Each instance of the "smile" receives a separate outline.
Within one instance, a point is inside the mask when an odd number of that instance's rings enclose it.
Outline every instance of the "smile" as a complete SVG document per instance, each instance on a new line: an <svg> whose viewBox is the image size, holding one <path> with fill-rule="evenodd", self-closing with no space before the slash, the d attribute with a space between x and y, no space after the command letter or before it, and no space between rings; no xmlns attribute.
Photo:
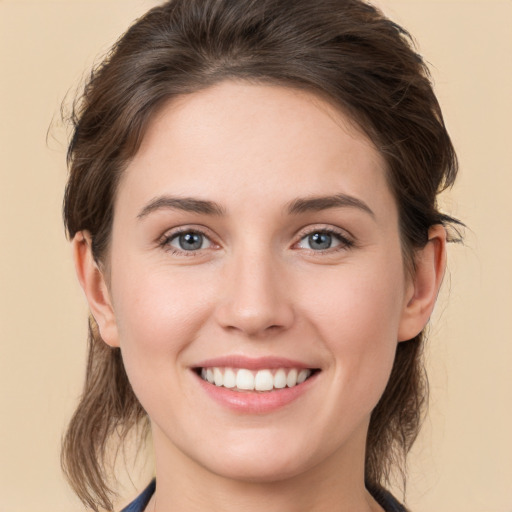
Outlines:
<svg viewBox="0 0 512 512"><path fill-rule="evenodd" d="M265 392L287 388L292 388L306 381L316 371L312 369L298 368L282 368L251 370L244 368L218 367L198 368L198 375L205 381L218 387L222 387L227 388L233 391L254 391Z"/></svg>

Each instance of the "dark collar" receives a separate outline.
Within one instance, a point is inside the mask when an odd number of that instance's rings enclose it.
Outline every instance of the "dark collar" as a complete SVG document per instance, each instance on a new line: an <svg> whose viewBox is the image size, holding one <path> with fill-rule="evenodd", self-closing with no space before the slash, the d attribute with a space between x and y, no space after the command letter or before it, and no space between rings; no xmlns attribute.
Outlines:
<svg viewBox="0 0 512 512"><path fill-rule="evenodd" d="M369 491L374 498L386 512L407 512L404 506L399 503L389 492L384 489L379 487L380 488L368 488ZM153 479L143 492L133 501L120 512L143 512L155 491L156 485L156 479Z"/></svg>

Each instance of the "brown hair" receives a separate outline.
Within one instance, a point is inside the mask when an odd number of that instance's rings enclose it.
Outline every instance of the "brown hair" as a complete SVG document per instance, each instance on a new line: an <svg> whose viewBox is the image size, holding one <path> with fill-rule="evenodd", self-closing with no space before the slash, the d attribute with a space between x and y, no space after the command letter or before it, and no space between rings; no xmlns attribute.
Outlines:
<svg viewBox="0 0 512 512"><path fill-rule="evenodd" d="M82 229L91 232L94 258L101 264L108 247L112 224L114 198L120 174L137 151L149 120L162 104L177 95L191 93L228 79L283 85L312 91L330 100L352 118L386 159L389 182L398 206L403 249L408 267L413 268L414 250L425 246L430 226L458 222L438 211L435 195L453 183L458 165L424 61L415 51L409 34L371 5L359 0L172 0L150 11L131 27L92 74L73 113L74 133L68 151L69 177L64 200L64 220L70 238ZM121 442L133 426L147 423L147 418L128 381L119 349L111 349L102 340L91 317L89 333L89 356L84 393L63 441L62 461L68 479L82 501L95 510L113 508L105 461L107 441L116 435ZM366 450L366 480L368 486L380 487L388 480L391 468L402 464L418 432L428 391L422 363L423 332L413 339L399 344L389 383L371 417Z"/></svg>

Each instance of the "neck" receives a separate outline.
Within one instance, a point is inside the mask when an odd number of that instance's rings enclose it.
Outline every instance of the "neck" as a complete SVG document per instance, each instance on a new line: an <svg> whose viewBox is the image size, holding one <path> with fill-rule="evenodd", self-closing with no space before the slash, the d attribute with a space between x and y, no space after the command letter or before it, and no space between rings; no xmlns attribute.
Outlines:
<svg viewBox="0 0 512 512"><path fill-rule="evenodd" d="M160 432L153 430L156 453L156 464L157 486L155 494L146 511L151 512L203 512L207 510L214 512L261 512L262 508L266 512L354 512L382 512L382 508L373 499L364 486L364 463L354 463L365 459L359 453L355 454L352 447L347 447L342 454L334 454L326 460L295 475L288 475L280 479L269 481L261 479L256 481L240 480L217 474L192 460L173 446L165 445Z"/></svg>

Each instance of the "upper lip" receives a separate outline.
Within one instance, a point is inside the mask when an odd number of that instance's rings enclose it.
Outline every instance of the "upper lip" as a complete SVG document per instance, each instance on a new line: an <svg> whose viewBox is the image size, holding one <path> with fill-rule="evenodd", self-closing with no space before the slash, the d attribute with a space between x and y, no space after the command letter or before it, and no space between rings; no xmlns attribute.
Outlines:
<svg viewBox="0 0 512 512"><path fill-rule="evenodd" d="M285 368L310 369L315 367L299 361L281 357L275 357L271 356L254 358L240 355L230 355L226 356L213 358L202 361L194 365L194 368L225 367L236 368L242 368L251 370L272 369Z"/></svg>

